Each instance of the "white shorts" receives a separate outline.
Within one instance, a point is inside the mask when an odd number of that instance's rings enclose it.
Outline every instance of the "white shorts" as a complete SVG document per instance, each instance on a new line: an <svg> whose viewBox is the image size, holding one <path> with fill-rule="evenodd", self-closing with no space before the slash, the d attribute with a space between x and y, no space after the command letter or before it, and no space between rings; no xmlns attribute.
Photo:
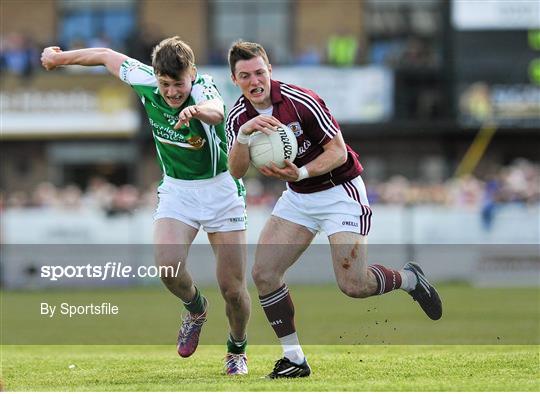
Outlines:
<svg viewBox="0 0 540 394"><path fill-rule="evenodd" d="M325 232L328 236L338 232L354 232L363 235L368 235L371 225L371 212L363 179L359 176L352 180L323 191L311 193L297 193L288 188L279 199L271 215L273 215L306 227L314 233L321 231Z"/></svg>
<svg viewBox="0 0 540 394"><path fill-rule="evenodd" d="M246 230L246 220L245 191L241 181L235 181L228 171L220 174L213 178L202 180L181 180L165 176L162 183L158 188L158 205L154 215L154 220L165 218L176 219L197 229L201 226L208 233Z"/></svg>

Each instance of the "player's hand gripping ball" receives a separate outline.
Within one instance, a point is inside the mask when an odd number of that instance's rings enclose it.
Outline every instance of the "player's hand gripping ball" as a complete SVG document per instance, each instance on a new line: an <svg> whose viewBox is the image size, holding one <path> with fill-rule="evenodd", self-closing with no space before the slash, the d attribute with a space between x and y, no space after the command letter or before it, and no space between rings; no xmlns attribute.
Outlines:
<svg viewBox="0 0 540 394"><path fill-rule="evenodd" d="M268 135L259 131L252 133L250 138L249 145L250 156L252 164L257 168L267 165L273 161L280 169L285 167L284 159L293 162L296 157L298 148L296 137L291 129L284 125L277 127L277 131Z"/></svg>

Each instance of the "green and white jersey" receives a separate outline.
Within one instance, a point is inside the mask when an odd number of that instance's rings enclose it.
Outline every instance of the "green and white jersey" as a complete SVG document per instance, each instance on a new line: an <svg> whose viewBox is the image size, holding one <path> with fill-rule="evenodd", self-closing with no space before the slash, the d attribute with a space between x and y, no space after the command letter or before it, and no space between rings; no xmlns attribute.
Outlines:
<svg viewBox="0 0 540 394"><path fill-rule="evenodd" d="M148 116L157 150L159 161L164 175L177 179L188 180L197 180L211 178L227 170L227 142L223 122L215 126L206 124L193 118L188 126L175 131L174 126L178 121L181 110L188 106L217 98L222 99L210 75L197 75L196 80L193 84L191 95L181 108L175 109L170 107L159 93L157 80L153 68L134 59L130 58L121 65L119 72L120 79L130 85L141 99Z"/></svg>

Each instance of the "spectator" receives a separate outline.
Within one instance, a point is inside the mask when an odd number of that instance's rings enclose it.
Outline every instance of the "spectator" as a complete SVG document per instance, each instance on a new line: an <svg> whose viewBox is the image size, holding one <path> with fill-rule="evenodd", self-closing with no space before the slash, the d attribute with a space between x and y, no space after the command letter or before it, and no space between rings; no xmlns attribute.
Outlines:
<svg viewBox="0 0 540 394"><path fill-rule="evenodd" d="M81 207L82 191L77 185L71 184L65 187L65 188L61 190L60 195L61 207L65 209L72 210L79 210Z"/></svg>
<svg viewBox="0 0 540 394"><path fill-rule="evenodd" d="M112 206L112 202L116 191L116 186L108 182L104 178L97 176L90 178L84 197L84 205L90 207L107 210Z"/></svg>
<svg viewBox="0 0 540 394"><path fill-rule="evenodd" d="M9 33L2 43L0 57L1 58L0 63L2 71L6 71L21 77L28 77L32 75L37 65L39 65L39 54L37 50L30 39L22 34L13 32L14 33Z"/></svg>
<svg viewBox="0 0 540 394"><path fill-rule="evenodd" d="M23 191L17 191L10 194L7 200L7 202L6 206L9 208L21 208L28 207L30 204L30 200L27 193Z"/></svg>
<svg viewBox="0 0 540 394"><path fill-rule="evenodd" d="M160 42L163 37L158 26L154 24L143 24L142 26L138 27L128 36L129 38L126 43L126 54L131 57L145 64L151 64L151 53L153 48Z"/></svg>
<svg viewBox="0 0 540 394"><path fill-rule="evenodd" d="M295 62L299 65L307 66L318 65L322 64L322 55L320 50L317 46L313 45L309 45L302 50L298 55Z"/></svg>
<svg viewBox="0 0 540 394"><path fill-rule="evenodd" d="M346 67L353 66L355 63L358 47L358 40L353 34L340 34L331 36L328 41L328 60L329 64L340 67Z"/></svg>
<svg viewBox="0 0 540 394"><path fill-rule="evenodd" d="M57 188L53 184L49 182L41 182L32 193L32 198L31 205L37 207L55 207L60 205L59 197Z"/></svg>
<svg viewBox="0 0 540 394"><path fill-rule="evenodd" d="M124 185L119 187L114 194L112 201L112 204L109 210L107 211L108 215L112 216L120 214L131 214L137 207L139 203L139 192L134 186L130 185Z"/></svg>

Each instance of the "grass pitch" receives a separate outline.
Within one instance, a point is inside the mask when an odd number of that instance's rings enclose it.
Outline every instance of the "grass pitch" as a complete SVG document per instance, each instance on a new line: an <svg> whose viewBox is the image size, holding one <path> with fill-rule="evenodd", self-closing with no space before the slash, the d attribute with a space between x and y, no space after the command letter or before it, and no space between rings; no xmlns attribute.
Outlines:
<svg viewBox="0 0 540 394"><path fill-rule="evenodd" d="M449 284L437 286L445 305L443 318L436 322L430 321L408 295L400 291L359 301L347 298L331 285L290 286L297 310L296 325L313 373L311 377L299 380L271 381L263 379L281 355L281 350L252 291L252 315L248 329L249 341L248 351L250 375L241 377L227 377L222 374L227 324L219 291L215 288L202 289L210 301L209 320L204 326L199 349L191 358L182 359L176 354L175 341L180 318L178 302L161 287L89 290L69 290L2 292L1 369L3 389L13 391L540 391L540 300L538 288L500 289L479 289L464 285ZM57 303L65 301L74 304L108 301L118 304L122 312L117 316L60 317L50 318L39 315L40 302Z"/></svg>
<svg viewBox="0 0 540 394"><path fill-rule="evenodd" d="M16 391L536 391L540 390L538 372L539 346L487 346L477 345L421 346L385 346L377 345L319 346L313 345L305 347L314 374L308 378L276 381L262 378L271 370L274 360L280 356L280 349L275 346L250 346L249 351L250 374L246 376L230 377L221 374L224 346L202 345L190 359L181 359L176 355L174 346L116 346L112 345L62 346L49 345L45 346L8 346L3 349L3 377L6 389Z"/></svg>

